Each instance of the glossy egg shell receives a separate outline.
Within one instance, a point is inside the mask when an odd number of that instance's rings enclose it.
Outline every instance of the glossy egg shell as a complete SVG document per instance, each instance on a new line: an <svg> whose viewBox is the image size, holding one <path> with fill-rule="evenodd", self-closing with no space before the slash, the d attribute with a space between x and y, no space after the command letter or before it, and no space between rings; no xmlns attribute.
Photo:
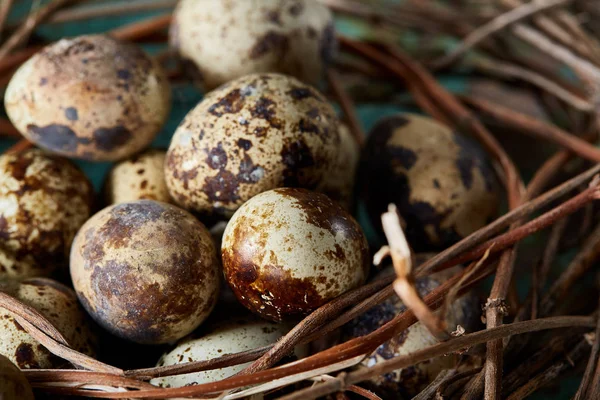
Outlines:
<svg viewBox="0 0 600 400"><path fill-rule="evenodd" d="M367 387L371 388L384 399L411 398L417 394L423 389L444 369L454 368L458 360L457 354L451 354L418 363L409 367L395 370L383 375L373 377L368 382ZM429 331L425 326L418 322L382 344L359 364L358 369L364 369L398 356L410 354L436 344L440 342ZM365 335L382 326L406 309L399 297L395 295L369 310L345 326L342 330L345 340ZM481 313L478 298L473 294L467 294L454 302L445 316L449 331L454 331L459 324L469 333L473 332ZM448 274L445 272L422 278L416 281L416 287L421 297L432 291L448 278Z"/></svg>
<svg viewBox="0 0 600 400"><path fill-rule="evenodd" d="M20 282L14 281L0 282L0 291L4 292L40 312L65 338L71 347L78 351L91 356L95 356L96 339L92 332L87 316L81 307L73 290L53 280L45 278L31 278ZM71 366L68 362L54 355L24 330L15 319L11 313L2 309L0 313L0 353L22 369L34 369L61 368Z"/></svg>
<svg viewBox="0 0 600 400"><path fill-rule="evenodd" d="M205 227L189 213L169 204L148 200L140 200L110 206L93 216L78 232L71 251L71 275L77 295L88 312L97 322L111 333L129 340L145 344L158 344L177 340L188 334L204 321L211 311L217 299L220 280L213 241Z"/></svg>
<svg viewBox="0 0 600 400"><path fill-rule="evenodd" d="M178 3L170 33L171 44L209 90L229 81L250 73L277 72L294 76L307 83L317 84L323 76L325 67L332 60L336 45L332 14L326 6L310 0L253 0L243 1L215 0L200 2L193 0L183 0Z"/></svg>
<svg viewBox="0 0 600 400"><path fill-rule="evenodd" d="M106 203L113 204L145 199L154 200L170 203L172 200L169 194L166 184L164 174L165 151L156 149L152 149L120 162L114 165L107 175L103 190Z"/></svg>
<svg viewBox="0 0 600 400"><path fill-rule="evenodd" d="M265 318L277 321L289 317L307 314L332 299L364 283L368 274L370 263L366 239L358 223L338 204L322 194L302 189L280 188L257 195L242 206L230 220L224 234L221 250L225 277L240 302L247 308Z"/></svg>
<svg viewBox="0 0 600 400"><path fill-rule="evenodd" d="M73 38L62 39L45 47L23 64L14 74L6 90L5 105L8 116L17 129L29 140L44 149L73 158L102 161L113 161L125 158L147 147L162 127L170 111L170 86L160 64L135 45L120 41L104 35L85 35Z"/></svg>
<svg viewBox="0 0 600 400"><path fill-rule="evenodd" d="M412 247L418 251L429 251L447 247L485 225L496 215L498 200L497 180L485 153L476 143L430 118L407 114L398 114L379 121L371 130L362 155L360 170L360 194L365 204L373 225L381 230L381 214L386 211L390 203L396 204L399 212L407 224L405 232Z"/></svg>
<svg viewBox="0 0 600 400"><path fill-rule="evenodd" d="M77 231L90 215L93 201L93 190L91 184L82 172L67 159L47 154L39 150L29 150L23 152L0 155L0 280L11 278L23 278L35 276L47 276L61 266L66 267L71 243Z"/></svg>
<svg viewBox="0 0 600 400"><path fill-rule="evenodd" d="M315 89L287 76L276 74L259 74L246 76L233 81L208 94L185 118L174 134L167 155L165 167L165 177L170 194L179 205L202 214L230 217L238 207L255 195L274 188L285 186L315 188L325 177L337 160L339 139L335 112L325 98Z"/></svg>
<svg viewBox="0 0 600 400"><path fill-rule="evenodd" d="M193 334L179 341L174 349L163 355L156 366L174 365L188 362L209 360L229 354L233 354L266 346L274 343L289 331L289 327L285 324L278 324L257 319L239 317L223 323L216 324L208 329ZM232 376L242 370L251 363L244 363L235 366L175 376L154 379L151 383L164 387L180 387L192 384L199 384L217 381ZM295 354L304 355L305 351L304 346L298 346Z"/></svg>

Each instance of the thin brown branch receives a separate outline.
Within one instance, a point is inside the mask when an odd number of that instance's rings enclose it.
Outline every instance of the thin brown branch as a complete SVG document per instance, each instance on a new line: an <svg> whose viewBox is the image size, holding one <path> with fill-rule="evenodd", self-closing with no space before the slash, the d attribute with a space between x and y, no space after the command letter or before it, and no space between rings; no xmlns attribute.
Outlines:
<svg viewBox="0 0 600 400"><path fill-rule="evenodd" d="M545 53L555 59L564 63L583 75L584 78L592 82L598 82L600 79L600 69L587 60L583 59L566 48L553 42L548 38L535 29L529 27L522 24L517 24L510 29L514 35Z"/></svg>
<svg viewBox="0 0 600 400"><path fill-rule="evenodd" d="M378 376L397 369L404 368L422 361L457 351L464 348L514 335L543 330L570 327L595 327L596 319L592 317L581 317L565 316L534 320L502 325L496 328L488 329L458 337L412 353L392 358L377 364L368 369L352 372L346 375L343 380L330 381L315 385L281 398L281 400L311 400L339 390L343 390L345 386L358 383L374 376Z"/></svg>
<svg viewBox="0 0 600 400"><path fill-rule="evenodd" d="M282 338L278 342L278 343L256 361L242 371L239 375L244 375L263 370L272 366L292 351L295 346L305 339L308 334L312 333L326 322L331 320L331 318L340 314L342 310L378 292L389 284L392 280L383 278L372 282L364 286L347 293L329 302L312 313L297 325Z"/></svg>
<svg viewBox="0 0 600 400"><path fill-rule="evenodd" d="M434 397L439 387L448 379L452 377L457 373L456 369L444 369L439 373L434 380L429 383L430 384L411 400L428 400Z"/></svg>
<svg viewBox="0 0 600 400"><path fill-rule="evenodd" d="M21 137L20 133L14 126L10 121L4 118L0 117L0 136L15 137Z"/></svg>
<svg viewBox="0 0 600 400"><path fill-rule="evenodd" d="M490 36L517 22L530 17L535 14L560 6L565 5L573 0L547 0L545 1L536 1L524 4L505 13L498 16L487 23L479 27L472 32L451 52L433 63L435 69L443 68L451 64L469 50Z"/></svg>
<svg viewBox="0 0 600 400"><path fill-rule="evenodd" d="M340 80L338 73L332 69L328 69L327 74L328 83L343 112L351 133L359 147L362 147L365 139L365 135L361 127L360 121L356 113L356 109L350 96L346 92Z"/></svg>
<svg viewBox="0 0 600 400"><path fill-rule="evenodd" d="M4 154L15 154L24 151L33 147L32 143L25 139L22 139L19 141L14 145L5 150Z"/></svg>
<svg viewBox="0 0 600 400"><path fill-rule="evenodd" d="M491 59L480 57L469 60L474 68L480 72L506 79L517 79L531 84L560 99L578 110L585 112L590 112L594 110L594 105L585 99L563 87L555 80L550 79L531 69L515 64L510 63L496 59Z"/></svg>
<svg viewBox="0 0 600 400"><path fill-rule="evenodd" d="M402 330L407 328L416 321L413 314L407 310L376 331L364 337L355 339L294 363L270 370L257 372L250 375L240 375L217 382L183 388L156 390L151 392L139 393L132 397L129 393L122 395L128 397L155 398L191 396L222 391L260 383L288 376L294 373L300 373L352 358L362 354L370 349L374 349L380 343L388 339L398 330ZM424 298L425 302L430 306L438 305L449 288L455 284L463 273L459 273L435 289ZM80 389L66 389L60 388L52 391L59 393L77 395L84 395L90 397L108 397L108 394L92 392ZM491 274L493 270L491 268L483 272L475 279L469 282L465 290ZM319 336L317 332L313 339ZM90 379L89 383L93 383Z"/></svg>
<svg viewBox="0 0 600 400"><path fill-rule="evenodd" d="M93 382L97 385L103 385L134 389L155 389L156 387L140 380L128 378L111 373L103 372L96 372L80 370L38 370L34 369L30 370L26 369L23 372L30 383L34 386L42 386L36 384L53 383L82 383Z"/></svg>
<svg viewBox="0 0 600 400"><path fill-rule="evenodd" d="M528 379L527 383L508 396L506 400L518 400L526 398L540 388L550 384L555 383L557 378L566 371L573 368L573 363L577 362L582 359L589 350L589 343L584 339L579 342L564 358L537 375Z"/></svg>
<svg viewBox="0 0 600 400"><path fill-rule="evenodd" d="M23 49L13 54L8 55L4 57L0 58L0 76L8 75L8 74L12 75L12 71L19 65L24 62L41 49L44 47L35 45Z"/></svg>
<svg viewBox="0 0 600 400"><path fill-rule="evenodd" d="M527 352L520 354L511 353L514 355L510 361L514 364L514 368L507 373L503 382L503 392L505 395L514 391L525 384L530 378L541 371L556 359L558 355L565 354L578 343L580 342L583 336L583 331L577 330L566 330L568 331L558 332L533 353ZM506 351L512 351L512 348Z"/></svg>
<svg viewBox="0 0 600 400"><path fill-rule="evenodd" d="M462 372L458 373L453 376L448 377L438 388L436 391L436 399L442 399L447 398L443 396L451 397L465 384L464 380L469 377L473 375L477 374L482 371L482 367L478 367Z"/></svg>
<svg viewBox="0 0 600 400"><path fill-rule="evenodd" d="M168 28L172 20L171 14L166 14L151 18L118 28L111 31L109 33L112 37L123 40L135 41L164 29Z"/></svg>
<svg viewBox="0 0 600 400"><path fill-rule="evenodd" d="M42 315L32 308L4 293L0 292L0 306L12 313L15 319L31 336L45 347L52 353L77 365L94 371L111 373L120 375L124 372L119 369L103 363L70 348L66 340L54 326Z"/></svg>
<svg viewBox="0 0 600 400"><path fill-rule="evenodd" d="M547 192L533 200L526 203L515 209L510 211L484 227L473 233L447 249L439 253L419 266L417 270L417 277L420 274L424 275L436 269L452 260L474 246L478 245L510 224L546 206L555 200L565 195L587 181L600 172L600 165L596 165L588 170Z"/></svg>
<svg viewBox="0 0 600 400"><path fill-rule="evenodd" d="M135 0L133 1L126 1L114 3L75 7L56 12L46 23L52 24L79 21L103 17L116 16L120 17L127 14L133 14L150 11L173 8L177 4L177 0Z"/></svg>
<svg viewBox="0 0 600 400"><path fill-rule="evenodd" d="M585 159L592 161L596 163L600 162L600 149L590 144L576 136L570 134L555 126L537 119L483 99L470 96L464 98L467 103L488 115L512 127L516 128L516 131L530 134L534 137L556 144Z"/></svg>
<svg viewBox="0 0 600 400"><path fill-rule="evenodd" d="M491 254L503 250L533 233L551 225L561 218L574 212L586 204L599 198L599 188L594 186L573 197L560 205L523 225L515 229L488 241L460 255L452 260L452 264L458 264L470 261L481 256L490 248ZM493 248L490 247L494 244Z"/></svg>
<svg viewBox="0 0 600 400"><path fill-rule="evenodd" d="M40 313L36 309L21 302L9 295L3 292L0 292L0 308L3 308L15 316L26 318L32 325L41 330L47 335L57 341L65 345L69 345L67 341L61 333Z"/></svg>
<svg viewBox="0 0 600 400"><path fill-rule="evenodd" d="M54 13L61 8L81 0L54 0L49 3L35 12L31 13L21 26L7 39L7 41L0 46L0 60L5 57L16 48L26 42L31 34L37 27L40 24L49 18Z"/></svg>
<svg viewBox="0 0 600 400"><path fill-rule="evenodd" d="M597 365L599 361L600 347L600 319L599 317L595 333L595 339L591 350L583 377L577 392L573 400L582 400L589 399L595 397L588 397L592 394L590 392L592 388L594 372L598 367Z"/></svg>
<svg viewBox="0 0 600 400"><path fill-rule="evenodd" d="M598 224L594 230L584 242L576 256L565 270L552 285L542 300L540 306L540 316L548 315L557 302L565 296L569 288L589 270L593 266L600 256L600 224Z"/></svg>
<svg viewBox="0 0 600 400"><path fill-rule="evenodd" d="M374 393L370 391L355 385L350 385L347 389L347 390L359 395L369 400L382 400L381 398Z"/></svg>
<svg viewBox="0 0 600 400"><path fill-rule="evenodd" d="M3 0L0 4L0 40L2 39L4 27L5 24L11 9L12 8L13 0Z"/></svg>

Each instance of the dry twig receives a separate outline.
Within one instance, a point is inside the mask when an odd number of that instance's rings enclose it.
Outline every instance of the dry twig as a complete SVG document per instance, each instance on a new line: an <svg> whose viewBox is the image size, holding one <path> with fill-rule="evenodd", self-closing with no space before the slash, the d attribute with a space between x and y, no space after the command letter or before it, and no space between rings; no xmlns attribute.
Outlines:
<svg viewBox="0 0 600 400"><path fill-rule="evenodd" d="M446 325L445 320L434 314L425 304L421 299L412 281L412 265L411 252L402 229L397 209L395 205L390 204L387 211L381 217L383 229L388 242L393 265L396 275L396 279L393 284L393 288L404 304L414 313L417 318L430 332L435 337L441 341L449 340L450 336L446 331Z"/></svg>
<svg viewBox="0 0 600 400"><path fill-rule="evenodd" d="M573 0L546 0L544 1L534 1L524 4L505 13L500 15L489 22L479 27L468 35L455 49L445 56L433 63L432 66L436 69L445 67L452 63L466 52L491 35L517 22L527 18L537 13L543 12L555 7L565 5Z"/></svg>
<svg viewBox="0 0 600 400"><path fill-rule="evenodd" d="M16 30L0 48L0 60L7 56L10 52L25 42L38 25L50 17L55 12L62 7L82 0L52 0L50 3L28 16L24 23Z"/></svg>

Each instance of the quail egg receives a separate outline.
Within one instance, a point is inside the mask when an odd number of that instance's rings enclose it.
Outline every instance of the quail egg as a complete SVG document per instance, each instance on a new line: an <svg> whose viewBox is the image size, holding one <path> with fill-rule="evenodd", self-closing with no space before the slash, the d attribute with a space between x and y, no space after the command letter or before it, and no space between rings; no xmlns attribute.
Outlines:
<svg viewBox="0 0 600 400"><path fill-rule="evenodd" d="M107 204L114 204L144 199L155 200L170 203L171 199L165 182L164 171L165 151L152 149L120 162L113 166L107 176L104 186L104 191L105 199Z"/></svg>
<svg viewBox="0 0 600 400"><path fill-rule="evenodd" d="M247 308L265 318L280 321L287 317L305 315L334 298L364 283L368 275L370 263L366 239L359 225L346 210L323 194L295 188L281 188L265 192L252 198L237 211L228 223L224 235L221 250L225 277L240 302Z"/></svg>
<svg viewBox="0 0 600 400"><path fill-rule="evenodd" d="M17 129L29 140L44 149L73 158L101 161L113 161L123 159L147 147L162 127L170 111L170 88L166 76L157 62L135 45L120 41L105 35L86 35L78 37L63 39L44 48L23 64L13 76L6 90L5 105L8 116Z"/></svg>
<svg viewBox="0 0 600 400"><path fill-rule="evenodd" d="M459 358L456 354L451 354L418 363L412 366L371 378L366 385L384 399L412 398L428 385L443 370L455 367ZM437 339L431 334L425 326L418 322L382 344L359 364L358 369L366 369L386 360L402 355L410 354L438 343ZM379 328L406 309L399 297L394 295L350 322L342 330L344 339L347 340L366 335ZM455 330L458 324L470 333L475 329L480 313L478 298L473 294L468 294L454 301L448 311L446 319L449 329ZM432 291L448 278L447 270L443 272L416 280L416 289L422 297ZM381 273L394 273L392 269ZM476 363L480 360L470 360Z"/></svg>
<svg viewBox="0 0 600 400"><path fill-rule="evenodd" d="M289 331L289 327L285 324L278 324L262 320L245 317L239 317L231 321L214 325L209 329L204 329L189 336L178 342L175 348L162 356L157 365L157 367L190 362L211 360L225 355L232 354L254 349L273 344ZM154 379L151 383L163 387L180 387L192 384L199 384L212 382L227 378L242 370L251 363L247 363L234 366L200 372ZM297 346L295 354L299 357L306 356L305 346Z"/></svg>
<svg viewBox="0 0 600 400"><path fill-rule="evenodd" d="M317 84L322 77L326 66L332 59L336 49L336 43L332 15L328 8L313 0L216 0L200 2L196 0L181 0L175 10L170 33L171 44L203 83L206 89L210 90L224 83L250 73L277 72L288 74L308 83Z"/></svg>
<svg viewBox="0 0 600 400"><path fill-rule="evenodd" d="M92 333L85 313L81 308L73 290L53 280L45 278L30 278L20 282L14 281L0 282L0 291L4 292L29 306L34 308L47 318L52 325L63 335L71 347L83 353L94 356L96 340ZM38 369L59 368L69 366L68 362L50 353L47 349L31 336L23 328L8 311L0 308L0 353L22 369Z"/></svg>
<svg viewBox="0 0 600 400"><path fill-rule="evenodd" d="M144 344L160 344L180 339L198 327L210 313L217 299L220 282L215 250L211 236L202 223L185 211L169 204L150 200L139 200L110 206L96 214L84 224L75 237L71 252L70 267L74 287L81 302L90 315L103 327L113 334L132 341Z"/></svg>
<svg viewBox="0 0 600 400"><path fill-rule="evenodd" d="M290 77L277 74L259 74L246 76L233 81L210 93L187 115L176 131L167 153L165 165L165 177L170 194L179 205L201 214L230 217L236 209L253 196L268 190L284 186L316 188L336 164L340 139L334 110L317 90Z"/></svg>
<svg viewBox="0 0 600 400"><path fill-rule="evenodd" d="M49 275L58 267L67 264L71 243L76 232L90 215L93 201L93 189L86 177L76 166L66 159L47 154L39 150L29 150L23 152L0 155L0 280L12 278Z"/></svg>
<svg viewBox="0 0 600 400"><path fill-rule="evenodd" d="M26 378L20 369L7 358L1 355L0 356L0 398L4 400L34 400L32 390Z"/></svg>
<svg viewBox="0 0 600 400"><path fill-rule="evenodd" d="M396 204L399 212L407 224L405 233L410 244L416 251L429 251L447 247L485 225L496 215L498 196L496 176L484 152L475 143L432 119L416 115L398 114L379 121L371 130L362 155L360 171L360 193L374 226L381 228L381 214L386 211L390 203Z"/></svg>

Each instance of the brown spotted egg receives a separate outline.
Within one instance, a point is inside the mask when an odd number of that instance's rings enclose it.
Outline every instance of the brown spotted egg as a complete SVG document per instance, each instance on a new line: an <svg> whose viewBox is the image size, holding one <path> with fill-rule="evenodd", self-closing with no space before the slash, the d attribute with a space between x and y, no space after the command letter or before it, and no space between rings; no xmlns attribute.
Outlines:
<svg viewBox="0 0 600 400"><path fill-rule="evenodd" d="M332 15L328 8L313 0L263 0L259 1L217 0L200 2L196 0L181 0L176 8L170 34L171 43L193 72L209 90L229 81L250 73L276 72L288 74L308 83L317 84L322 77L326 66L332 60L336 47Z"/></svg>
<svg viewBox="0 0 600 400"><path fill-rule="evenodd" d="M265 192L254 197L243 205L233 216L226 227L221 250L225 277L240 302L247 308L265 318L278 321L291 316L305 315L336 297L364 283L368 274L370 263L366 239L359 225L346 210L323 194L295 188L281 188Z"/></svg>
<svg viewBox="0 0 600 400"><path fill-rule="evenodd" d="M340 124L338 130L340 137L340 146L337 159L335 165L326 175L322 183L317 190L325 194L342 205L347 210L351 210L353 206L353 201L355 178L356 171L360 157L360 146L350 132L349 128L344 124Z"/></svg>
<svg viewBox="0 0 600 400"><path fill-rule="evenodd" d="M34 400L33 392L30 385L22 371L7 358L1 355L0 356L0 399L7 400Z"/></svg>
<svg viewBox="0 0 600 400"><path fill-rule="evenodd" d="M91 356L95 355L96 338L92 335L87 316L80 306L73 290L53 280L44 278L30 278L20 282L14 281L0 282L0 291L4 292L40 312L64 337L72 348L76 350ZM69 363L51 353L29 334L25 330L8 311L0 309L0 353L22 369L39 369L69 367Z"/></svg>
<svg viewBox="0 0 600 400"><path fill-rule="evenodd" d="M5 103L7 114L15 126L26 138L42 148L69 157L90 160L115 161L131 155L148 146L162 127L170 111L170 88L166 77L159 64L135 45L123 42L104 35L86 35L61 40L44 48L21 66L13 76L6 90Z"/></svg>
<svg viewBox="0 0 600 400"><path fill-rule="evenodd" d="M412 398L428 385L442 370L456 367L459 357L454 353L418 363L409 367L392 371L386 374L373 377L365 385L384 399ZM358 365L357 369L368 369L377 364L398 356L407 355L439 343L426 327L418 322L381 345ZM346 325L342 329L344 341L369 334L384 325L406 309L404 305L397 295L393 296L369 310ZM450 331L455 330L459 324L469 333L476 329L480 313L479 300L475 294L469 293L458 299L450 306L446 316L446 322ZM416 280L415 284L420 296L423 297L440 285L453 274L444 271L433 275ZM479 362L478 357L465 355L468 359L465 364L475 364ZM379 274L395 274L391 268Z"/></svg>
<svg viewBox="0 0 600 400"><path fill-rule="evenodd" d="M71 243L76 232L89 216L92 208L93 188L83 173L67 159L47 154L39 150L29 150L23 152L0 155L0 279L49 275L58 267L67 264Z"/></svg>
<svg viewBox="0 0 600 400"><path fill-rule="evenodd" d="M274 344L289 331L289 326L247 317L238 317L227 322L216 324L207 329L203 329L179 341L174 349L164 354L158 362L156 367L175 365L188 362L205 361ZM199 384L213 382L233 376L247 367L251 363L245 363L229 367L155 379L150 382L161 387L181 387L193 384ZM306 346L297 346L295 352L296 357L306 356Z"/></svg>
<svg viewBox="0 0 600 400"><path fill-rule="evenodd" d="M498 203L497 180L486 155L474 142L430 118L407 114L398 114L381 120L373 127L363 150L360 171L360 193L373 224L381 230L381 214L386 211L390 203L396 204L399 212L407 224L406 231L407 238L412 247L419 251L427 251L447 247L485 225L495 216Z"/></svg>
<svg viewBox="0 0 600 400"><path fill-rule="evenodd" d="M316 188L335 164L338 155L339 137L335 112L324 97L315 89L287 76L278 74L258 74L243 77L231 82L208 94L185 118L176 131L167 153L165 168L165 177L169 191L176 202L186 208L203 214L229 217L240 206L255 195L274 188L285 186Z"/></svg>
<svg viewBox="0 0 600 400"><path fill-rule="evenodd" d="M90 315L102 326L113 334L138 343L155 344L170 342L181 338L190 333L206 319L215 304L218 294L220 282L215 250L211 236L202 223L185 211L169 204L150 200L139 200L108 207L96 214L84 224L78 233L72 246L70 269L74 287L81 302Z"/></svg>
<svg viewBox="0 0 600 400"><path fill-rule="evenodd" d="M165 150L152 149L120 162L113 166L107 175L103 190L105 199L107 204L113 204L145 199L155 200L169 203L172 201L167 188L164 175Z"/></svg>

